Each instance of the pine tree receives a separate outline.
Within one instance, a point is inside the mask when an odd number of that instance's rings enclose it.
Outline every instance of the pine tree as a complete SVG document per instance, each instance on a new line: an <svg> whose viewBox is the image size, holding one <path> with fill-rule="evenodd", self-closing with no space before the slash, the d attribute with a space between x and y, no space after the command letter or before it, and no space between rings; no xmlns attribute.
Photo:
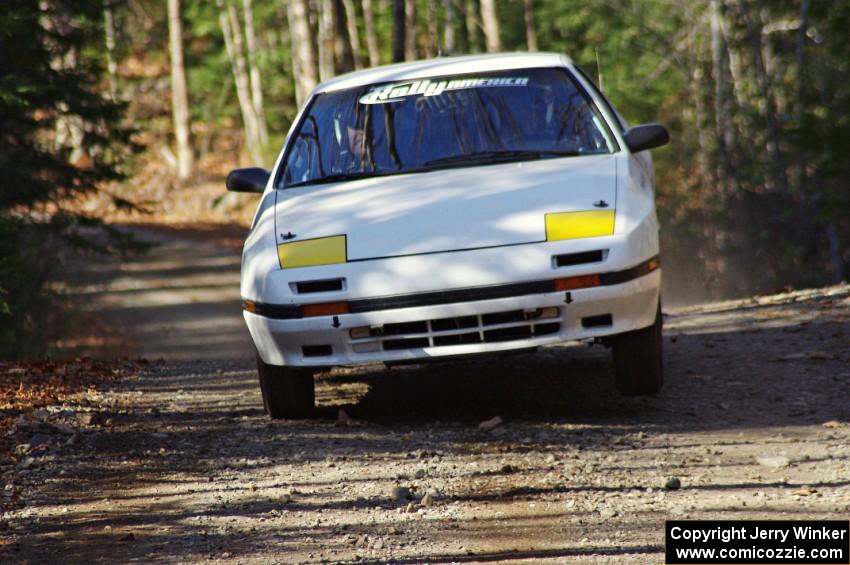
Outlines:
<svg viewBox="0 0 850 565"><path fill-rule="evenodd" d="M75 0L52 1L8 0L0 4L0 46L14 46L14 56L0 56L0 169L4 175L0 196L0 357L36 355L44 351L44 320L48 303L42 297L43 288L58 260L71 244L94 245L83 229L98 225L98 219L64 209L62 203L96 189L101 182L122 178L116 164L129 140L129 132L118 127L124 107L110 99L101 60L87 57L84 47L102 42L102 6L97 3ZM70 127L72 123L75 133L63 138L57 134L57 127Z"/></svg>

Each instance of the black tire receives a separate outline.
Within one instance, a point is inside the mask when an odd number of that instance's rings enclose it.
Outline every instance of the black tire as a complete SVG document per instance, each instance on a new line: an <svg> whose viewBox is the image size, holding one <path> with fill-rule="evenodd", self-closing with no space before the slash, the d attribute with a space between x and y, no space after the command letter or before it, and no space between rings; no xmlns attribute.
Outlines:
<svg viewBox="0 0 850 565"><path fill-rule="evenodd" d="M259 381L265 412L273 419L298 419L311 417L315 410L315 394L313 372L308 369L269 365L265 363L257 355L257 361Z"/></svg>
<svg viewBox="0 0 850 565"><path fill-rule="evenodd" d="M616 389L623 395L633 396L656 395L661 391L663 384L662 341L662 317L659 303L655 321L651 326L641 329L614 336L612 340L613 357Z"/></svg>

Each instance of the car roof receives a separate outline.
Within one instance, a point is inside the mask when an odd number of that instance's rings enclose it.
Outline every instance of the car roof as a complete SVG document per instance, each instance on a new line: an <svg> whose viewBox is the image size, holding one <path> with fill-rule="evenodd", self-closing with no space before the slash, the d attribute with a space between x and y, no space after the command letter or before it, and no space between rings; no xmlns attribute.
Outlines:
<svg viewBox="0 0 850 565"><path fill-rule="evenodd" d="M407 80L436 76L519 69L563 66L566 63L571 63L570 59L564 55L555 53L500 53L496 54L472 55L452 57L443 57L426 60L388 65L352 72L335 77L317 86L314 92L320 93L373 84Z"/></svg>

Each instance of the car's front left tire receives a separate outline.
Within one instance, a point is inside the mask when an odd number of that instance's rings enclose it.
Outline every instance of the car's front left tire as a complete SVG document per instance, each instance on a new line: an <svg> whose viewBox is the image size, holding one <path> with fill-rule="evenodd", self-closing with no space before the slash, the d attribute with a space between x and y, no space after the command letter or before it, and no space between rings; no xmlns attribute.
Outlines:
<svg viewBox="0 0 850 565"><path fill-rule="evenodd" d="M634 396L657 395L661 390L663 385L662 320L661 308L659 303L654 323L649 327L614 336L612 342L615 382L617 390L625 396Z"/></svg>
<svg viewBox="0 0 850 565"><path fill-rule="evenodd" d="M309 369L270 365L265 363L258 355L257 361L259 380L265 412L273 419L298 419L307 418L313 415L315 410L315 392L313 371Z"/></svg>

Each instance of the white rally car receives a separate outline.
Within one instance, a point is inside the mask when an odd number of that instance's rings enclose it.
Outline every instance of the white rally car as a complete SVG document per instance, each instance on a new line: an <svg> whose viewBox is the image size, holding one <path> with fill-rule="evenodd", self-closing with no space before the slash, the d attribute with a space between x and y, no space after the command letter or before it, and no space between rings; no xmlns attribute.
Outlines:
<svg viewBox="0 0 850 565"><path fill-rule="evenodd" d="M657 123L629 127L578 66L559 54L505 54L448 58L381 67L343 75L318 86L298 114L272 172L256 168L235 170L227 177L228 190L263 193L243 251L241 289L245 319L258 353L259 378L266 411L272 418L309 416L314 407L313 373L319 368L380 362L392 364L444 357L523 350L570 340L600 340L612 346L617 388L626 395L655 394L662 385L659 247L651 158L645 150L668 143L667 129Z"/></svg>

